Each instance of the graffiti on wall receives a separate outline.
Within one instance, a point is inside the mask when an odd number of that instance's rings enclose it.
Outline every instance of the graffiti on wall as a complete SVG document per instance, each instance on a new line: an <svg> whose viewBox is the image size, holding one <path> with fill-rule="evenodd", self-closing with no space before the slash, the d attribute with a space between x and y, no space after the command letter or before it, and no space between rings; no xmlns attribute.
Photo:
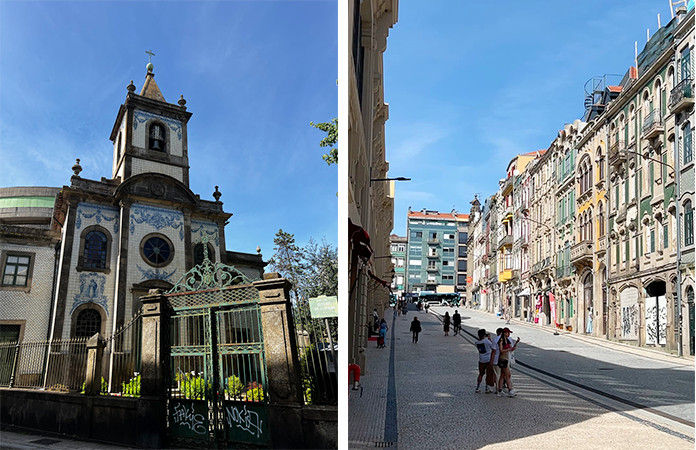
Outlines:
<svg viewBox="0 0 696 450"><path fill-rule="evenodd" d="M638 296L638 290L634 287L630 287L621 292L621 326L622 334L621 339L632 340L638 340L639 321Z"/></svg>
<svg viewBox="0 0 696 450"><path fill-rule="evenodd" d="M235 406L227 406L226 409L228 426L230 427L235 426L259 438L263 432L262 427L262 421L259 416L259 414L253 411L249 410L244 406L240 409Z"/></svg>
<svg viewBox="0 0 696 450"><path fill-rule="evenodd" d="M661 296L659 297L648 297L645 301L646 338L646 344L653 345L666 345L666 323L667 319L666 302L665 296Z"/></svg>

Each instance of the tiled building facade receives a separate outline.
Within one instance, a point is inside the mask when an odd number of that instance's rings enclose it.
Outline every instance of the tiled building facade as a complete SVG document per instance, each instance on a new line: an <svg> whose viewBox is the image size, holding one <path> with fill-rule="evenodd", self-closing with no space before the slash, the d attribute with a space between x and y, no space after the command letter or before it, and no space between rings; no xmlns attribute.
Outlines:
<svg viewBox="0 0 696 450"><path fill-rule="evenodd" d="M694 310L694 145L694 9L682 10L664 27L656 31L637 58L637 67L631 67L617 86L602 85L602 90L589 106L584 120L565 125L546 151L512 182L501 182L501 189L487 200L480 218L472 218L474 252L483 259L474 270L474 289L496 295L505 289L507 264L498 260L498 281L483 272L485 258L494 256L488 249L494 237L499 240L497 258L507 258L508 222L512 223L513 271L519 267L522 298L512 306L512 316L564 330L600 336L638 346L649 346L676 353L681 339L684 354L695 354L696 314ZM502 213L502 230L493 233L492 218ZM494 313L496 308L481 294L480 306ZM528 275L525 268L524 245L528 250ZM509 205L523 214L510 216ZM511 189L513 198L507 199ZM524 296L529 291L529 302Z"/></svg>
<svg viewBox="0 0 696 450"><path fill-rule="evenodd" d="M186 128L191 113L187 112L183 95L176 105L167 103L154 80L153 66L149 65L145 83L139 95L131 81L124 103L119 109L111 135L113 146L112 178L98 181L80 177L81 167L78 161L74 166L70 185L60 188L13 188L0 191L0 245L3 273L28 273L28 278L4 276L0 289L3 306L0 316L4 336L19 329L19 338L25 340L89 337L97 332L108 336L127 322L141 307L140 298L152 288L170 289L190 268L202 261L206 244L211 261L231 264L251 279L260 278L265 265L260 256L225 251L224 226L232 214L224 212L217 188L213 194L214 201L202 200L188 188L189 165ZM46 205L42 220L36 217L36 208L19 208L12 213L2 206L11 201L25 203L15 191L30 192L37 189L50 190L53 195L51 206Z"/></svg>

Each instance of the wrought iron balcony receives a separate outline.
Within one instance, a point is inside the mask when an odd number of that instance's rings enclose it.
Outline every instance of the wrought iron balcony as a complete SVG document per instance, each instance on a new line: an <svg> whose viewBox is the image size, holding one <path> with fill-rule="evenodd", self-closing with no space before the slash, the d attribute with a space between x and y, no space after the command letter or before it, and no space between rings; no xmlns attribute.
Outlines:
<svg viewBox="0 0 696 450"><path fill-rule="evenodd" d="M592 241L588 239L589 240L584 240L570 248L570 259L571 263L580 266L591 265L593 256L592 249Z"/></svg>
<svg viewBox="0 0 696 450"><path fill-rule="evenodd" d="M651 139L656 137L664 131L664 125L660 109L655 109L646 116L644 120L642 129L643 133L643 137L646 139Z"/></svg>
<svg viewBox="0 0 696 450"><path fill-rule="evenodd" d="M532 267L531 273L534 274L540 272L545 269L551 266L551 257L547 257L534 264Z"/></svg>
<svg viewBox="0 0 696 450"><path fill-rule="evenodd" d="M571 266L564 266L562 267L557 267L556 270L556 279L559 280L570 277L575 273L574 268Z"/></svg>
<svg viewBox="0 0 696 450"><path fill-rule="evenodd" d="M670 93L670 108L673 113L676 113L686 108L693 106L694 102L694 79L688 78L681 81Z"/></svg>
<svg viewBox="0 0 696 450"><path fill-rule="evenodd" d="M609 164L613 165L621 161L621 152L626 149L625 141L619 140L610 145L608 156L608 160Z"/></svg>

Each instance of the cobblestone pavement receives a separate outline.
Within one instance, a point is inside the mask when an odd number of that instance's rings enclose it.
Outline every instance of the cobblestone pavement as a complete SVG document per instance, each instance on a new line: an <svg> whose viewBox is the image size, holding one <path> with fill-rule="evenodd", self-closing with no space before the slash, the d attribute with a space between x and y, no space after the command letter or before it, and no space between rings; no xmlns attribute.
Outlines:
<svg viewBox="0 0 696 450"><path fill-rule="evenodd" d="M597 405L591 398L582 399L566 389L554 387L529 371L513 369L513 383L519 393L516 399L474 392L477 370L477 351L470 342L457 336L444 337L441 324L435 315L410 311L407 316L395 319L394 340L387 340L387 349L376 349L376 342L365 351L369 372L363 380L363 392L351 391L349 398L349 448L372 448L389 446L384 441L389 362L389 345L394 344L395 358L394 362L398 439L391 448L414 449L547 449L578 445L584 449L654 449L658 448L694 449L693 431L685 435L638 418L627 408L610 411ZM613 361L613 365L629 368L633 365L648 366L691 377L691 388L693 392L693 363L642 357L619 351ZM569 350L578 343L577 352L591 352L585 357L590 365L601 362L600 352L617 352L609 348L564 336L559 350ZM460 309L466 329L473 331L481 326L488 327L493 331L504 322L487 314ZM560 338L551 333L514 323L510 327L519 334L531 350L536 348L533 343ZM415 313L424 325L419 344L412 344L408 327ZM519 360L537 357L521 345L516 352ZM445 312L444 308L432 308L437 312ZM538 351L551 351L542 345ZM693 399L689 404L693 415Z"/></svg>

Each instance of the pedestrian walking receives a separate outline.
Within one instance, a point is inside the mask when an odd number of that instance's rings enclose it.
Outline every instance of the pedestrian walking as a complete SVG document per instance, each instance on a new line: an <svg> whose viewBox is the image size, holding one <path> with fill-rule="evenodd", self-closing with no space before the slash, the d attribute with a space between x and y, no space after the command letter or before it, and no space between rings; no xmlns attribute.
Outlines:
<svg viewBox="0 0 696 450"><path fill-rule="evenodd" d="M377 309L375 308L372 314L373 318L373 326L375 331L377 332L379 329L379 314L377 313Z"/></svg>
<svg viewBox="0 0 696 450"><path fill-rule="evenodd" d="M492 359L497 352L495 347L487 334L485 329L480 329L478 332L479 339L474 342L479 352L479 358L478 367L479 371L475 393L480 393L480 385L485 374L486 382L485 393L495 393L494 376L493 372Z"/></svg>
<svg viewBox="0 0 696 450"><path fill-rule="evenodd" d="M517 339L514 345L511 342L509 338L512 331L506 327L503 331L502 335L499 340L498 349L500 353L498 363L501 371L497 386L497 394L500 398L505 395L502 389L503 381L508 385L508 397L515 397L517 394L513 386L511 379L511 374L509 364L509 358L510 352L514 351L521 338Z"/></svg>
<svg viewBox="0 0 696 450"><path fill-rule="evenodd" d="M458 333L461 329L461 316L458 312L458 310L455 310L455 312L452 317L452 321L454 330L454 335L457 335Z"/></svg>
<svg viewBox="0 0 696 450"><path fill-rule="evenodd" d="M412 340L413 344L418 342L418 335L421 331L421 324L416 315L411 323L410 330L413 334Z"/></svg>
<svg viewBox="0 0 696 450"><path fill-rule="evenodd" d="M443 323L444 335L447 336L449 335L450 322L451 320L448 312L446 312L444 318Z"/></svg>
<svg viewBox="0 0 696 450"><path fill-rule="evenodd" d="M396 319L398 315L398 306L396 305L394 305L394 310L393 315L394 319Z"/></svg>
<svg viewBox="0 0 696 450"><path fill-rule="evenodd" d="M592 307L588 307L588 321L586 331L587 334L592 334L593 328L593 311Z"/></svg>
<svg viewBox="0 0 696 450"><path fill-rule="evenodd" d="M429 304L426 300L425 305L425 312L428 313L429 308Z"/></svg>
<svg viewBox="0 0 696 450"><path fill-rule="evenodd" d="M500 353L501 352L497 351L492 359L492 363L494 375L495 386L497 386L500 378L501 370L499 366L498 367ZM498 328L496 331L496 335L491 339L496 349L500 348L499 347L499 341L503 333L503 328Z"/></svg>
<svg viewBox="0 0 696 450"><path fill-rule="evenodd" d="M385 320L383 318L380 323L380 327L378 339L378 348L384 348L386 347L385 342L386 336L388 329L388 327Z"/></svg>

